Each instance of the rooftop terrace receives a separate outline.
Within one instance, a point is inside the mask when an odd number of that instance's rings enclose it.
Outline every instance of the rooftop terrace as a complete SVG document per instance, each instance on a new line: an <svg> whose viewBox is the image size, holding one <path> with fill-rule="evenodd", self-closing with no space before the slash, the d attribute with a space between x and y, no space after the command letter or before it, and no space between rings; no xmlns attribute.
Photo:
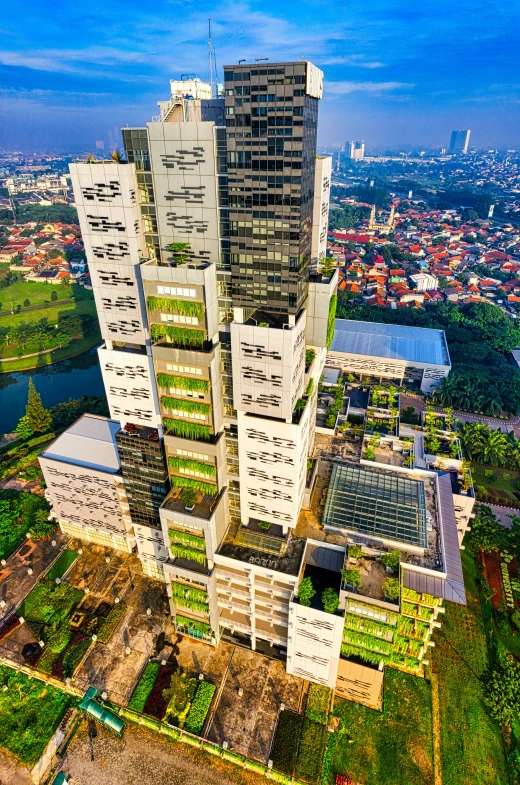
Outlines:
<svg viewBox="0 0 520 785"><path fill-rule="evenodd" d="M262 534L256 531L250 531L233 523L229 528L223 541L218 550L218 554L250 564L256 564L272 570L296 576L298 575L305 546L305 540L291 535L287 538L277 537L267 534Z"/></svg>

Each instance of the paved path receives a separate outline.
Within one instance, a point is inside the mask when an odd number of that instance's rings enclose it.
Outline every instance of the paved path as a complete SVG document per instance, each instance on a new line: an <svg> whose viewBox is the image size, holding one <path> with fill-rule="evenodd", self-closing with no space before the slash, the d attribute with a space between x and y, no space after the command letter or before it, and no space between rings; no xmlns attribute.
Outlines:
<svg viewBox="0 0 520 785"><path fill-rule="evenodd" d="M511 517L520 517L520 509L511 508L503 506L491 504L488 505L499 520L505 527L510 528L511 526Z"/></svg>
<svg viewBox="0 0 520 785"><path fill-rule="evenodd" d="M0 316L9 315L17 315L15 314L26 312L43 309L47 309L47 308L75 302L74 300L70 299L65 299L63 300L49 301L49 303L42 303L24 307L20 308L20 310L6 310L0 312Z"/></svg>
<svg viewBox="0 0 520 785"><path fill-rule="evenodd" d="M513 430L518 439L520 436L520 417L516 415L506 419L497 418L460 411L454 411L453 414L460 422L473 422L487 424L492 430L500 430L507 432ZM413 395L401 394L401 409L405 409L409 406L413 406L417 410L425 410L426 406L425 401L422 397ZM434 407L435 411L440 413L444 410L440 407Z"/></svg>

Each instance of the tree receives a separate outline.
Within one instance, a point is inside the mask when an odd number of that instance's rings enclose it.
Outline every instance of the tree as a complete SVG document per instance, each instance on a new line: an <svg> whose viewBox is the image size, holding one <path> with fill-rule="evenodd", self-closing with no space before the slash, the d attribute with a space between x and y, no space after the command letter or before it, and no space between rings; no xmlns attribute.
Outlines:
<svg viewBox="0 0 520 785"><path fill-rule="evenodd" d="M354 587L361 587L361 578L360 571L356 569L349 569L341 568L341 574L343 582Z"/></svg>
<svg viewBox="0 0 520 785"><path fill-rule="evenodd" d="M321 594L321 600L324 611L331 614L335 613L339 605L339 597L337 592L332 588L328 586Z"/></svg>
<svg viewBox="0 0 520 785"><path fill-rule="evenodd" d="M511 655L506 655L502 661L494 665L483 677L484 700L492 717L504 726L510 727L520 714L520 663Z"/></svg>
<svg viewBox="0 0 520 785"><path fill-rule="evenodd" d="M57 523L55 519L49 520L49 509L40 509L34 514L33 521L30 527L29 531L33 540L45 539L53 534L57 527Z"/></svg>
<svg viewBox="0 0 520 785"><path fill-rule="evenodd" d="M57 301L58 297L57 293L55 289L53 289L51 293L51 301Z"/></svg>
<svg viewBox="0 0 520 785"><path fill-rule="evenodd" d="M28 419L24 414L20 419L15 429L15 433L16 433L23 439L29 439L33 435L34 431L29 423Z"/></svg>
<svg viewBox="0 0 520 785"><path fill-rule="evenodd" d="M399 550L396 549L391 552L387 554L383 554L381 557L381 562L387 567L391 569L395 572L399 570L400 558L401 554Z"/></svg>
<svg viewBox="0 0 520 785"><path fill-rule="evenodd" d="M29 307L30 305L30 303L29 299L26 298L23 303L24 307Z"/></svg>
<svg viewBox="0 0 520 785"><path fill-rule="evenodd" d="M29 380L28 397L25 416L27 419L27 423L34 433L45 433L52 427L52 418L49 411L43 405L40 394L37 392L31 376Z"/></svg>
<svg viewBox="0 0 520 785"><path fill-rule="evenodd" d="M310 577L304 577L300 583L297 595L300 601L300 604L304 606L310 606L312 600L316 593L316 591L313 586L312 581Z"/></svg>
<svg viewBox="0 0 520 785"><path fill-rule="evenodd" d="M493 512L488 506L481 504L476 504L474 508L475 517L471 523L471 530L466 535L471 546L475 552L479 550L486 552L496 551L507 544L507 533Z"/></svg>

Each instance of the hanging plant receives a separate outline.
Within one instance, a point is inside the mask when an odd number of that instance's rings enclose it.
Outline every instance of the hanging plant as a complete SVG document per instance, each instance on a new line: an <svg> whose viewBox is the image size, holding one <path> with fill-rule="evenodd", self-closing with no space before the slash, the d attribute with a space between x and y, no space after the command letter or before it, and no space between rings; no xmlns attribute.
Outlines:
<svg viewBox="0 0 520 785"><path fill-rule="evenodd" d="M183 544L196 550L205 551L205 540L203 536L200 536L186 532L173 529L169 529L170 542Z"/></svg>
<svg viewBox="0 0 520 785"><path fill-rule="evenodd" d="M171 477L174 487L181 488L192 488L199 491L205 495L216 495L217 491L217 486L213 484L190 478L175 475Z"/></svg>
<svg viewBox="0 0 520 785"><path fill-rule="evenodd" d="M172 435L196 441L210 441L212 437L210 426L206 425L168 418L163 418L163 422L167 432Z"/></svg>
<svg viewBox="0 0 520 785"><path fill-rule="evenodd" d="M200 379L163 373L159 373L157 376L158 383L161 387L183 389L194 391L200 391L209 392L209 381L205 379Z"/></svg>
<svg viewBox="0 0 520 785"><path fill-rule="evenodd" d="M168 459L168 464L170 468L178 471L183 469L196 471L207 476L214 476L216 473L216 469L215 465L206 463L193 459L183 458L176 456L170 456Z"/></svg>
<svg viewBox="0 0 520 785"><path fill-rule="evenodd" d="M211 404L185 399L174 398L167 396L162 396L161 401L164 407L171 410L198 413L209 415L211 411Z"/></svg>
<svg viewBox="0 0 520 785"><path fill-rule="evenodd" d="M195 317L200 320L204 319L205 307L203 303L163 297L149 296L147 299L147 306L150 311L159 311L169 313Z"/></svg>
<svg viewBox="0 0 520 785"><path fill-rule="evenodd" d="M203 346L206 334L204 330L195 329L162 324L151 324L151 334L153 340L159 340L164 337L168 337L173 344L182 348L191 347L199 348Z"/></svg>

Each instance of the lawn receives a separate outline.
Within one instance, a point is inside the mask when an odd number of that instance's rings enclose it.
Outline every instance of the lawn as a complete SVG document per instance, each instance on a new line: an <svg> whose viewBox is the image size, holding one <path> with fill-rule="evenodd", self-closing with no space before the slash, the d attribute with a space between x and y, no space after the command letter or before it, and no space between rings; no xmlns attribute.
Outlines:
<svg viewBox="0 0 520 785"><path fill-rule="evenodd" d="M37 356L30 357L23 359L18 358L0 363L0 373L4 373L30 369L59 362L92 349L101 342L101 335L99 330L95 330L84 338L73 341L66 347L43 353Z"/></svg>
<svg viewBox="0 0 520 785"><path fill-rule="evenodd" d="M503 491L507 494L514 494L518 491L517 484L520 479L520 472L513 470L494 467L476 463L472 463L471 470L473 481L475 486L482 486L488 490L492 495L494 491ZM493 477L486 477L485 472L493 472ZM507 502L507 499L502 500Z"/></svg>
<svg viewBox="0 0 520 785"><path fill-rule="evenodd" d="M438 680L440 733L440 750L443 780L451 785L486 785L492 781L495 785L507 785L508 779L500 729L487 713L483 701L482 687L479 679L487 666L487 649L484 622L476 582L476 567L468 551L461 552L463 564L468 605L464 606L448 603L441 628L434 638L436 644L431 653L432 668Z"/></svg>
<svg viewBox="0 0 520 785"><path fill-rule="evenodd" d="M381 712L336 697L332 715L341 719L341 725L333 743L328 784L333 782L336 774L348 775L360 785L433 785L433 761L431 691L430 685L423 679L388 668L385 672L383 711ZM446 785L453 783L446 777Z"/></svg>
<svg viewBox="0 0 520 785"><path fill-rule="evenodd" d="M45 576L48 581L53 582L57 579L61 579L63 576L74 563L80 555L77 552L72 550L66 549L61 554Z"/></svg>
<svg viewBox="0 0 520 785"><path fill-rule="evenodd" d="M0 317L0 327L17 327L23 323L28 323L37 322L44 318L48 319L50 324L55 324L58 319L58 314L64 312L72 312L75 314L88 314L96 317L96 308L94 299L84 299L75 302L59 306L51 305L49 307L15 314L9 314ZM2 357L10 357L9 350L13 351L16 358L16 348L13 346L3 348Z"/></svg>
<svg viewBox="0 0 520 785"><path fill-rule="evenodd" d="M32 765L37 762L69 707L75 703L76 699L58 689L47 685L36 679L29 679L26 675L16 672L0 664L0 684L8 690L0 689L0 746L17 756L22 763Z"/></svg>
<svg viewBox="0 0 520 785"><path fill-rule="evenodd" d="M74 294L81 296L84 290L76 284L65 286L61 284L59 285L22 280L14 283L0 290L0 311L8 310L19 305L24 307L24 301L28 298L30 306L42 304L46 301L51 301L51 292L55 291L59 300L68 299Z"/></svg>

